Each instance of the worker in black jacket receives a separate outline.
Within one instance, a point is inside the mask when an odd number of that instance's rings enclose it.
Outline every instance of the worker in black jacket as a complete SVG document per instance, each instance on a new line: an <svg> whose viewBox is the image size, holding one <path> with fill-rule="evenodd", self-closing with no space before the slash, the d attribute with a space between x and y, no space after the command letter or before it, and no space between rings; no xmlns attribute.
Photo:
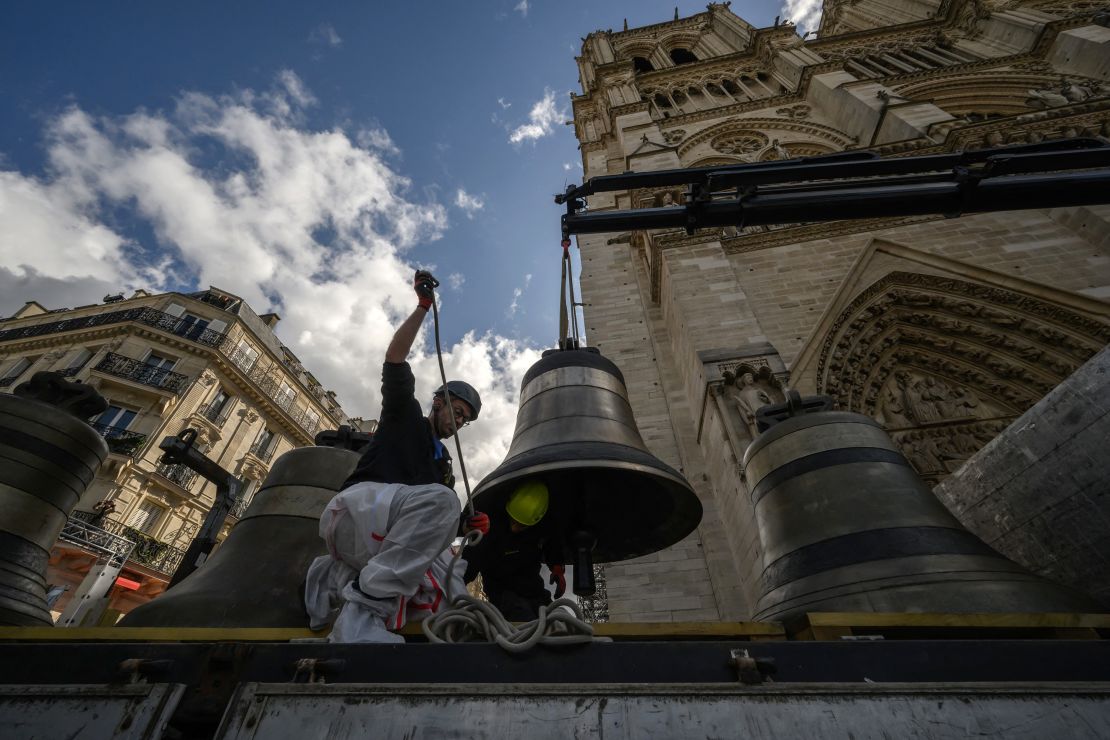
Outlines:
<svg viewBox="0 0 1110 740"><path fill-rule="evenodd" d="M556 536L548 511L549 499L548 489L542 481L530 480L517 487L509 497L504 510L494 509L490 515L489 531L478 544L468 548L465 554L468 565L465 578L468 583L481 574L483 589L489 600L509 621L528 621L537 618L539 607L550 604L552 600L540 573L542 564L547 564L551 573L549 581L556 586L555 599L562 596L566 588L561 539Z"/></svg>
<svg viewBox="0 0 1110 740"><path fill-rule="evenodd" d="M315 630L335 619L329 639L333 642L403 642L396 632L410 618L427 616L446 606L448 545L459 532L460 502L454 491L451 459L442 441L478 417L482 402L475 388L461 381L451 381L434 393L431 410L425 415L415 396L415 380L406 359L434 299L430 273L416 272L417 308L396 331L388 347L383 368L382 408L376 433L340 493L331 500L320 519L320 531L329 553L314 560L306 579L306 607ZM466 529L488 530L488 518L479 512L468 519Z"/></svg>

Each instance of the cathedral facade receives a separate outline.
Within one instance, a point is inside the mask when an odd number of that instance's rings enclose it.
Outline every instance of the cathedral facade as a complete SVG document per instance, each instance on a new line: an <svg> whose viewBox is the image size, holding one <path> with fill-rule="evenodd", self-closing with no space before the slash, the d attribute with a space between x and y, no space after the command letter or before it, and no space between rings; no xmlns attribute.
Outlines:
<svg viewBox="0 0 1110 740"><path fill-rule="evenodd" d="M930 216L686 231L637 231L579 237L586 337L623 370L639 427L652 452L684 473L702 500L705 516L697 532L663 553L605 567L609 614L614 621L736 620L750 617L761 590L762 547L744 474L743 452L755 435L755 409L782 399L784 389L831 395L839 408L868 415L883 425L919 473L973 533L1037 573L1076 585L1110 604L1110 493L1100 449L1110 432L1105 398L1110 332L1110 205L984 214L954 219ZM1110 133L1110 21L1097 2L1054 0L826 0L819 34L801 37L789 23L757 29L719 3L696 15L625 31L596 31L585 38L578 59L582 92L572 99L585 176L775 160L862 148L893 158ZM598 194L588 199L591 212L681 204L681 188Z"/></svg>

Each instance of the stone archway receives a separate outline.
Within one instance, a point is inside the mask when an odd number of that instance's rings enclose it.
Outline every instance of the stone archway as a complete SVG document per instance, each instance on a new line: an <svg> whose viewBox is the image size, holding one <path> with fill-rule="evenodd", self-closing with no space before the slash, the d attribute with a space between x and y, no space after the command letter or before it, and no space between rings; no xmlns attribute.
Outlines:
<svg viewBox="0 0 1110 740"><path fill-rule="evenodd" d="M933 484L945 477L1110 341L1110 326L1048 301L998 287L926 274L894 272L876 282L862 293L837 317L821 350L816 381L818 391L832 396L841 408L870 416L883 424L924 479Z"/></svg>

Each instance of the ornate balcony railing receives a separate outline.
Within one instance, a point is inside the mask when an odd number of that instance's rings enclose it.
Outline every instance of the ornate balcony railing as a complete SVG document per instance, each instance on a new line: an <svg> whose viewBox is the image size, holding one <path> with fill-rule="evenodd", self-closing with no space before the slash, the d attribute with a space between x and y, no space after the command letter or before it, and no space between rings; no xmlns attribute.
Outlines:
<svg viewBox="0 0 1110 740"><path fill-rule="evenodd" d="M273 455L276 444L272 441L268 443L256 442L251 446L249 452L263 462L269 462Z"/></svg>
<svg viewBox="0 0 1110 740"><path fill-rule="evenodd" d="M0 342L26 338L111 324L133 321L157 328L208 346L217 347L224 342L226 335L199 325L193 320L180 318L149 307L143 307L103 313L89 316L8 329L0 331Z"/></svg>
<svg viewBox="0 0 1110 740"><path fill-rule="evenodd" d="M159 463L156 468L156 472L160 475L176 484L187 491L198 476L197 472L180 463L174 464Z"/></svg>
<svg viewBox="0 0 1110 740"><path fill-rule="evenodd" d="M103 525L110 524L109 520L96 518L92 512L75 511L65 525L60 535L61 540L78 545L108 559L110 564L119 566L125 563L135 547L135 543L128 538L104 529Z"/></svg>
<svg viewBox="0 0 1110 740"><path fill-rule="evenodd" d="M244 352L229 341L220 349L229 360L245 373L252 382L279 408L289 414L296 423L310 435L314 434L319 425L319 417L311 414L309 409L303 409L295 407L296 394L291 394L282 390L282 385L285 375L273 371L279 366L273 365L264 368L257 360L257 356Z"/></svg>
<svg viewBox="0 0 1110 740"><path fill-rule="evenodd" d="M65 539L82 544L78 532L83 529L91 534L93 541L105 535L115 537L116 546L119 546L118 539L126 539L132 546L129 559L166 575L173 575L186 551L169 543L159 541L142 532L127 526L118 521L106 518L97 520L94 514L90 512L74 511L62 536L69 530L73 536Z"/></svg>
<svg viewBox="0 0 1110 740"><path fill-rule="evenodd" d="M229 417L233 403L229 400L225 400L222 405L217 405L213 403L206 404L199 409L198 413L203 417L214 424L218 427L222 427Z"/></svg>
<svg viewBox="0 0 1110 740"><path fill-rule="evenodd" d="M105 357L95 368L95 370L175 393L179 393L184 389L189 378L185 375L149 365L138 360L110 352Z"/></svg>
<svg viewBox="0 0 1110 740"><path fill-rule="evenodd" d="M77 375L84 367L69 367L71 368L66 368L56 371L57 372L64 377L73 377Z"/></svg>
<svg viewBox="0 0 1110 740"><path fill-rule="evenodd" d="M147 435L129 431L121 427L117 427L99 423L92 423L91 426L105 438L110 452L134 458L137 454L147 439Z"/></svg>
<svg viewBox="0 0 1110 740"><path fill-rule="evenodd" d="M235 500L229 513L229 515L237 519L241 518L249 506L253 499L253 496L248 498L240 497Z"/></svg>

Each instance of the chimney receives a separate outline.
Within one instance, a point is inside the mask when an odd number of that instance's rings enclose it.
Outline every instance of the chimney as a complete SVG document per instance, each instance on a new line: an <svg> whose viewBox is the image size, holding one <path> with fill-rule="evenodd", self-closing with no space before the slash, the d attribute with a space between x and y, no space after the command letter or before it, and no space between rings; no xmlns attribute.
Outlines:
<svg viewBox="0 0 1110 740"><path fill-rule="evenodd" d="M275 313L267 313L259 316L260 319L264 322L272 329L277 325L280 320L280 316Z"/></svg>

